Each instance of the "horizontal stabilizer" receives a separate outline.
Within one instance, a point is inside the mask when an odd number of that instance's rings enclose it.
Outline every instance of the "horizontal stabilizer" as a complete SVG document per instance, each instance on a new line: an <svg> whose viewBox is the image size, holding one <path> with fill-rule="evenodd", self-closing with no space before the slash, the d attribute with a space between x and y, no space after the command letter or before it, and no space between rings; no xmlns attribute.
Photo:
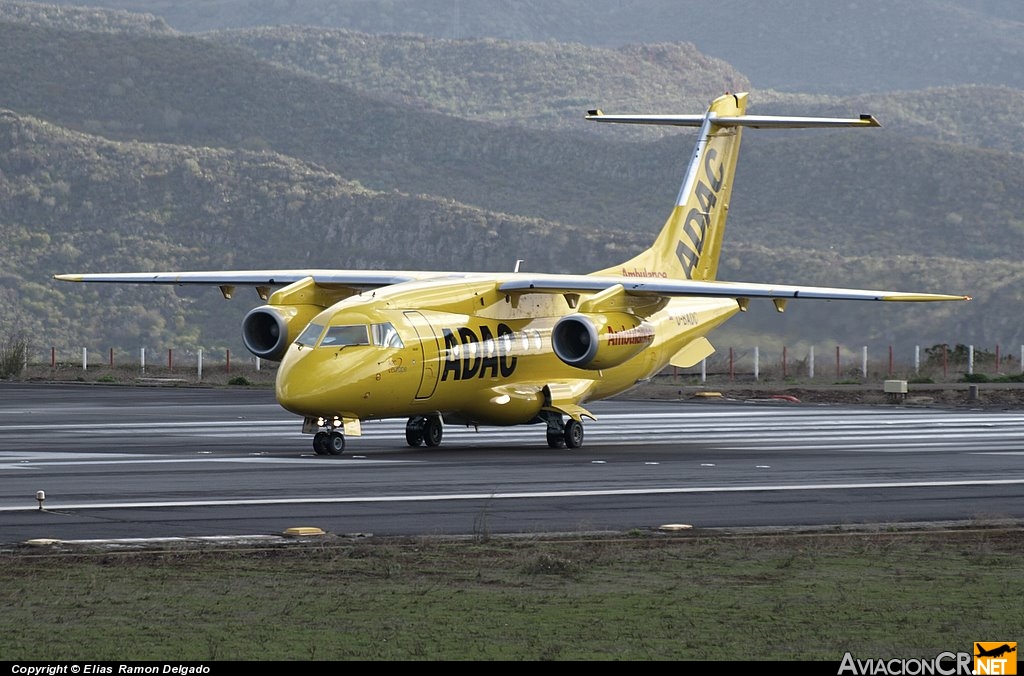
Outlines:
<svg viewBox="0 0 1024 676"><path fill-rule="evenodd" d="M841 118L751 115L726 116L713 114L701 115L673 115L669 114L655 115L606 115L598 111L592 111L584 119L600 122L654 125L700 127L707 120L720 127L785 128L848 127L879 127L880 123L872 115L862 115L857 118Z"/></svg>

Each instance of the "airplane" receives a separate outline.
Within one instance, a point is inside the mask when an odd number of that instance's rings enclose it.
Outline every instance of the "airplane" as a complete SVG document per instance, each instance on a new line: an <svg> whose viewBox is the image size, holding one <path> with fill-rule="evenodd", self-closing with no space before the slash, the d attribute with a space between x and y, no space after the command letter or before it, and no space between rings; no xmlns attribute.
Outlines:
<svg viewBox="0 0 1024 676"><path fill-rule="evenodd" d="M348 436L360 436L362 421L406 417L406 442L411 446L438 447L445 425L543 425L550 448L581 448L584 438L584 419L597 419L583 405L624 392L671 366L692 367L715 351L706 335L737 313L746 310L752 298L768 298L781 313L790 299L902 301L967 301L969 296L718 281L716 276L743 128L879 127L875 117L837 118L746 115L747 93L726 94L715 99L703 115L608 115L593 109L584 118L595 122L696 127L700 129L675 205L652 246L625 262L588 274L533 274L516 270L509 273L478 273L454 271L290 270L69 274L54 275L61 281L218 286L227 300L238 286L254 287L265 304L250 310L241 323L244 346L259 358L279 361L275 387L279 405L303 418L302 432L312 435L316 455L341 455Z"/></svg>
<svg viewBox="0 0 1024 676"><path fill-rule="evenodd" d="M974 656L979 657L1001 657L1007 653L1016 651L1016 644L1012 648L1009 644L1005 644L989 650L984 649L980 643L976 643L976 648L979 652Z"/></svg>

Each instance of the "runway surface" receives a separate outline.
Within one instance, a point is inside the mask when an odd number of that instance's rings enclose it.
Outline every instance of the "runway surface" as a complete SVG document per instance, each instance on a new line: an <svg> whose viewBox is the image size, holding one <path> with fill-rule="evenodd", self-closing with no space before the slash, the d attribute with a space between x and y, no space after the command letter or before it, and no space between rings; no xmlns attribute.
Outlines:
<svg viewBox="0 0 1024 676"><path fill-rule="evenodd" d="M291 527L311 526L336 534L402 535L622 531L682 523L702 528L977 520L1024 517L1024 412L881 407L812 406L782 402L684 402L614 401L591 405L600 420L588 423L583 449L549 450L542 426L470 429L447 426L441 448L409 449L404 442L404 421L369 422L340 457L315 457L298 418L280 409L266 390L11 384L0 385L0 542L19 542L34 538L83 539L277 534ZM36 499L37 490L46 492L42 510Z"/></svg>

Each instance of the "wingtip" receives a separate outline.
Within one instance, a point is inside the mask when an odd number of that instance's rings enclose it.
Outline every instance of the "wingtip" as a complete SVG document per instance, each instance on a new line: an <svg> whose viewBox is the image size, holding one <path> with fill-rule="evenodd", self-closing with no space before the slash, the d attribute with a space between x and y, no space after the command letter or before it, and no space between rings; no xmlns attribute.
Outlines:
<svg viewBox="0 0 1024 676"><path fill-rule="evenodd" d="M899 292L888 295L879 296L879 300L894 302L924 302L947 301L967 301L972 300L972 296L962 295L928 294L906 293Z"/></svg>

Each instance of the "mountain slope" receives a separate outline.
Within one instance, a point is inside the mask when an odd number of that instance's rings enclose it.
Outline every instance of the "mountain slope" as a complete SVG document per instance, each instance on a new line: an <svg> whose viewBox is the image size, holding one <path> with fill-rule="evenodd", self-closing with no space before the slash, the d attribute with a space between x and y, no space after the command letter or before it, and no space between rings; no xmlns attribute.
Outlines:
<svg viewBox="0 0 1024 676"><path fill-rule="evenodd" d="M178 30L194 32L228 28L297 24L381 33L414 33L457 39L490 37L510 40L576 42L598 46L683 41L693 43L702 53L726 60L748 76L755 87L821 93L851 93L970 84L993 84L1024 88L1024 5L1016 0L859 0L852 2L721 0L711 5L701 0L593 0L584 5L566 0L477 0L471 3L448 0L306 0L281 4L256 0L67 0L64 4L90 4L156 13Z"/></svg>

